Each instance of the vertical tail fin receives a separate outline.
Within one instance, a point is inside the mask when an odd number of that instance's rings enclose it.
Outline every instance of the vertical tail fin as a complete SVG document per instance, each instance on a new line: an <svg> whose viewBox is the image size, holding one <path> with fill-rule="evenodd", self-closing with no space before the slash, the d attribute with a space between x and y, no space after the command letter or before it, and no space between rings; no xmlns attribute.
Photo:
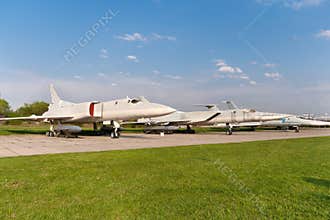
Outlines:
<svg viewBox="0 0 330 220"><path fill-rule="evenodd" d="M232 101L224 101L225 104L227 104L228 109L231 110L239 109L237 105Z"/></svg>
<svg viewBox="0 0 330 220"><path fill-rule="evenodd" d="M56 91L53 84L51 84L50 87L51 100L53 104L56 104L60 102L61 100Z"/></svg>

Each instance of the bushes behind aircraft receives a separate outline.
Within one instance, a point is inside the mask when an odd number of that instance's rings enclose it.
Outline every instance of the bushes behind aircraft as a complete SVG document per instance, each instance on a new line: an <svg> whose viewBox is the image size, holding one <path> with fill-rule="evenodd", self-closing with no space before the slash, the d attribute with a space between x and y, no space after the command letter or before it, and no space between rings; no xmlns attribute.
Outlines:
<svg viewBox="0 0 330 220"><path fill-rule="evenodd" d="M25 103L24 105L20 107L16 110L12 110L9 104L6 100L2 99L0 99L0 117L24 117L34 115L41 115L48 110L48 108L49 104L45 102L41 101L34 102L30 104ZM14 121L13 121L9 123L12 124L18 124L22 122Z"/></svg>
<svg viewBox="0 0 330 220"><path fill-rule="evenodd" d="M9 104L6 100L2 99L0 99L0 117L5 117L9 116L9 115L11 112L11 108Z"/></svg>

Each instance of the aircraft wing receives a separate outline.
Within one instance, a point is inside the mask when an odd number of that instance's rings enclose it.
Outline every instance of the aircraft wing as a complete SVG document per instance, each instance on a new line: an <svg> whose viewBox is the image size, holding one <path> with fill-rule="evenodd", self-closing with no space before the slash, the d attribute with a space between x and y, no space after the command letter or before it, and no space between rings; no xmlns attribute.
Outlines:
<svg viewBox="0 0 330 220"><path fill-rule="evenodd" d="M201 113L197 112L187 113L181 113L186 115L183 116L185 117L177 116L167 116L156 118L149 119L147 118L140 119L136 122L126 122L123 124L130 124L151 125L155 125L172 126L189 125L198 124L202 124L206 122L211 120L221 114L221 112L217 112L208 111Z"/></svg>
<svg viewBox="0 0 330 220"><path fill-rule="evenodd" d="M144 119L140 119L136 122L123 122L120 124L125 125L129 124L134 125L167 125L185 125L190 123L192 121L188 120L169 120L171 121L165 120L160 120Z"/></svg>
<svg viewBox="0 0 330 220"><path fill-rule="evenodd" d="M192 117L194 118L190 121L193 125L193 123L201 123L209 121L215 118L221 114L220 112L213 112L215 113L199 116L201 117Z"/></svg>
<svg viewBox="0 0 330 220"><path fill-rule="evenodd" d="M202 124L209 121L213 119L221 114L221 112L213 112L209 111L211 112L206 112L203 114L197 114L187 115L187 117L183 119L179 119L166 121L158 121L158 124L163 124L176 126L181 125L191 125Z"/></svg>
<svg viewBox="0 0 330 220"><path fill-rule="evenodd" d="M49 120L68 120L74 118L71 116L39 116L31 115L33 116L23 117L18 117L4 118L0 118L0 121L4 121L21 120L30 120L34 121Z"/></svg>
<svg viewBox="0 0 330 220"><path fill-rule="evenodd" d="M166 121L162 122L158 122L157 124L169 126L175 126L186 125L191 123L191 121L187 120L172 120L174 121L164 122Z"/></svg>

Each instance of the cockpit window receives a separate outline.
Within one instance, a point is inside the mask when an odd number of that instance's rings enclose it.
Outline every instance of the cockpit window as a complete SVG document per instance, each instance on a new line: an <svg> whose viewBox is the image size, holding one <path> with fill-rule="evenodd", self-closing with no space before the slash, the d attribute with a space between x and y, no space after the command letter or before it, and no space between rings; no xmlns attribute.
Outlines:
<svg viewBox="0 0 330 220"><path fill-rule="evenodd" d="M141 101L137 99L133 99L131 100L130 100L132 104L136 104L140 102Z"/></svg>

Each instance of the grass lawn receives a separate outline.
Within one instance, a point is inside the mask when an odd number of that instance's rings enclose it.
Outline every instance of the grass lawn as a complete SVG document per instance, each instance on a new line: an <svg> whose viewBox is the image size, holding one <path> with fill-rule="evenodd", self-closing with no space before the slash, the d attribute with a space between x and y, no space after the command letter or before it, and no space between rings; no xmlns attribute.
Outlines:
<svg viewBox="0 0 330 220"><path fill-rule="evenodd" d="M9 158L0 159L0 219L165 219L269 219L273 218L286 219L330 219L330 137L256 142L236 144L210 145L169 148L70 154Z"/></svg>
<svg viewBox="0 0 330 220"><path fill-rule="evenodd" d="M30 124L12 125L8 125L0 124L0 135L23 134L45 134L49 129L49 125L45 124L40 124L38 125L34 124Z"/></svg>

